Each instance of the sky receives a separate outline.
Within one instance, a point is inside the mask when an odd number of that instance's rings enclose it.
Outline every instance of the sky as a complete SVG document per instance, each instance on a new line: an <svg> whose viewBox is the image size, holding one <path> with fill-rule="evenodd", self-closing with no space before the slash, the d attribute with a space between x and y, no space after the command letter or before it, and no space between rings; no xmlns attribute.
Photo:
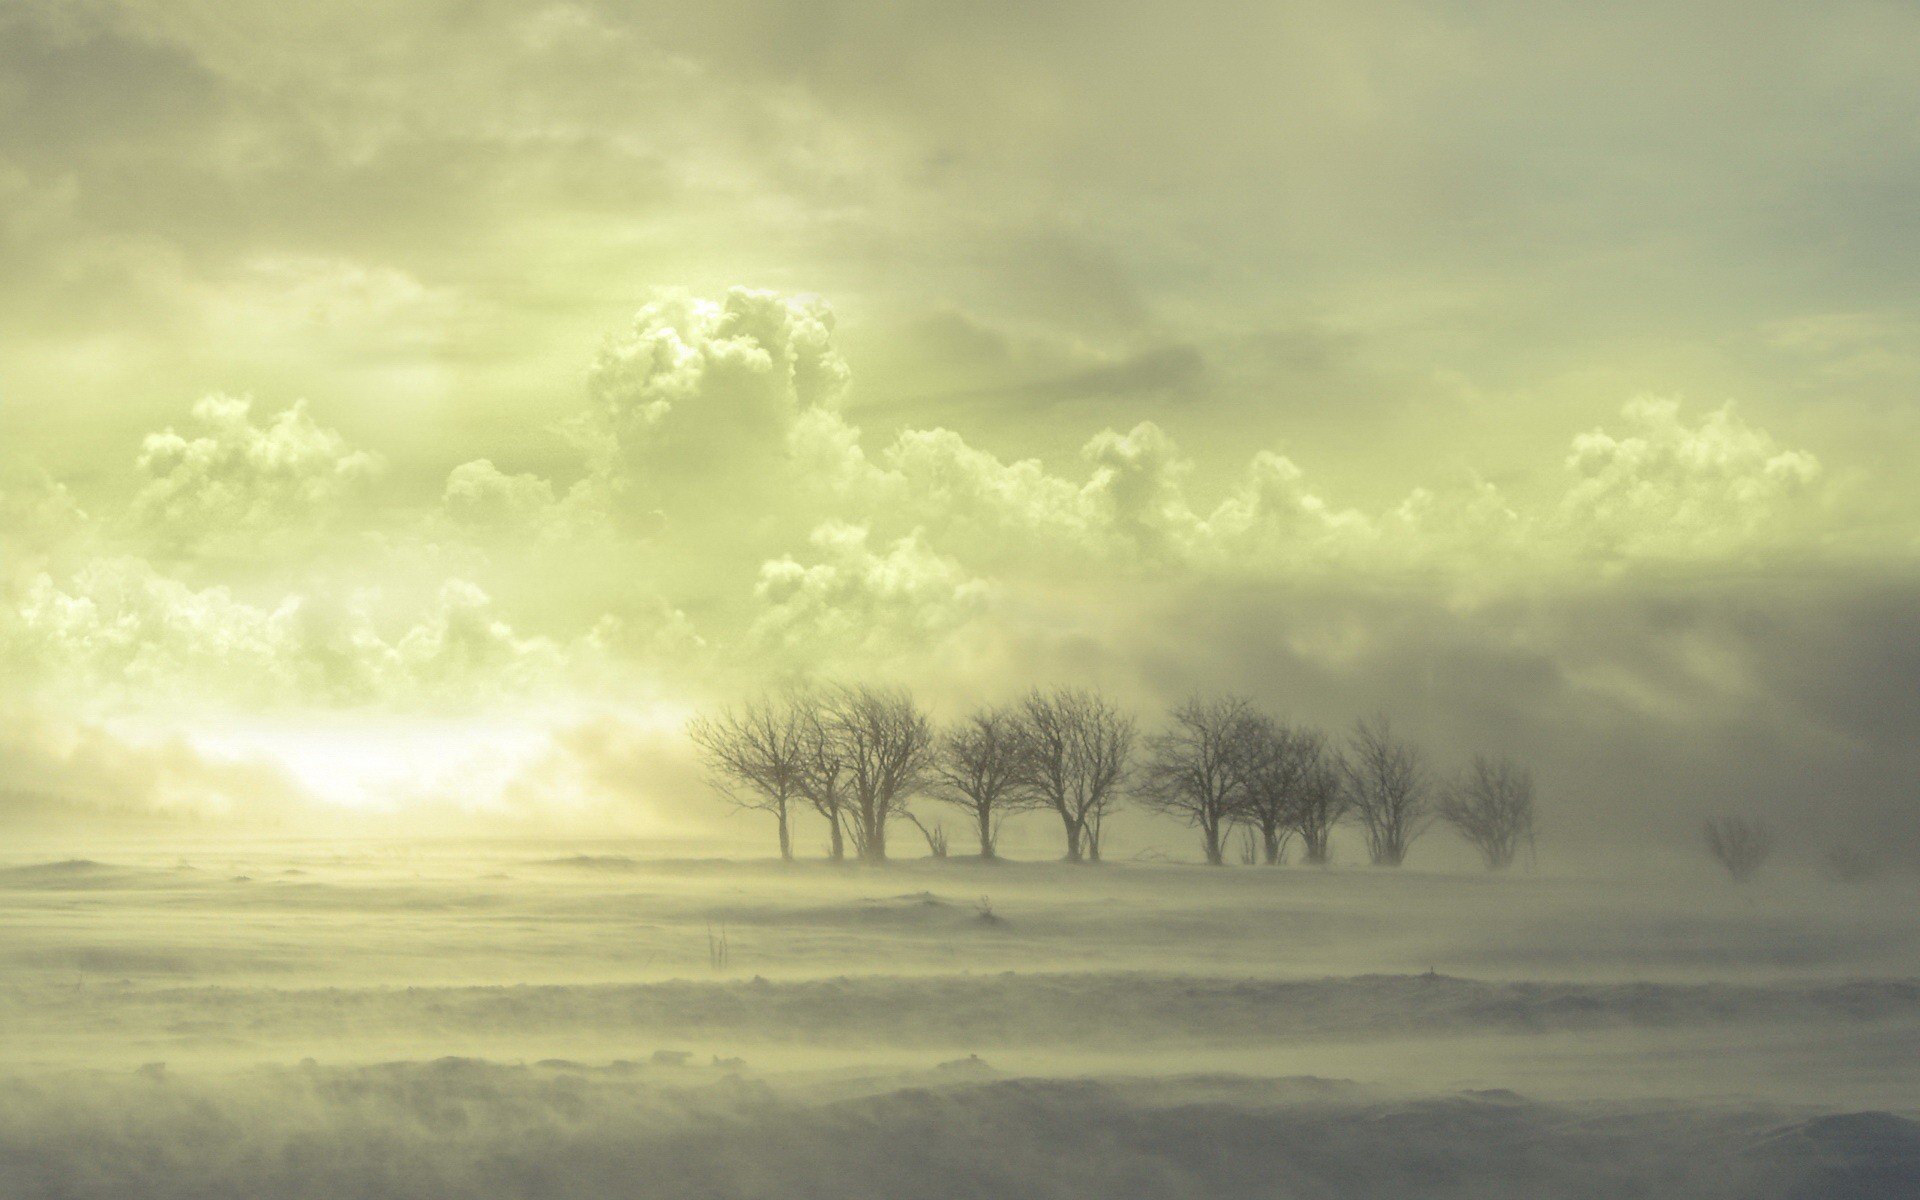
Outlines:
<svg viewBox="0 0 1920 1200"><path fill-rule="evenodd" d="M124 817L281 822L343 810L405 821L680 832L719 820L680 735L690 712L796 677L906 682L944 718L1051 683L1100 686L1152 721L1191 692L1242 691L1289 718L1340 727L1386 712L1447 772L1480 751L1521 757L1542 781L1542 839L1625 851L1675 844L1710 811L1762 814L1805 851L1852 842L1920 852L1920 482L1910 465L1920 434L1920 11L1905 3L908 3L135 0L10 0L0 11L0 818Z"/></svg>

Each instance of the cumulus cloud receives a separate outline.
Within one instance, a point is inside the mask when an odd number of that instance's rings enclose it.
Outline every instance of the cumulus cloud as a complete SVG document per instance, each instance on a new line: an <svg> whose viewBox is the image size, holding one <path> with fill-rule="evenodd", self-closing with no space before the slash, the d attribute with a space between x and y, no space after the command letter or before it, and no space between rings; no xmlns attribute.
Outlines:
<svg viewBox="0 0 1920 1200"><path fill-rule="evenodd" d="M1237 489L1213 511L1200 533L1204 535L1216 566L1245 570L1259 566L1310 567L1350 561L1371 547L1378 534L1374 522L1354 511L1337 509L1307 488L1304 471L1289 458L1267 449L1255 453Z"/></svg>
<svg viewBox="0 0 1920 1200"><path fill-rule="evenodd" d="M1689 559L1736 553L1802 530L1807 509L1817 503L1821 466L1812 454L1780 447L1769 434L1744 422L1729 404L1711 413L1698 425L1687 424L1675 399L1640 398L1623 409L1624 431L1595 430L1575 437L1566 465L1575 477L1556 514L1561 526L1591 555L1614 558Z"/></svg>
<svg viewBox="0 0 1920 1200"><path fill-rule="evenodd" d="M1088 587L1126 588L1169 571L1223 582L1422 577L1482 591L1502 580L1577 579L1594 567L1729 558L1793 546L1824 497L1819 464L1723 408L1691 421L1674 401L1634 401L1615 426L1579 435L1566 461L1565 490L1520 499L1481 479L1453 487L1414 486L1400 502L1370 513L1329 499L1291 455L1260 448L1217 500L1177 442L1153 421L1097 432L1084 444L1079 472L992 455L950 429L901 430L873 454L842 408L851 380L824 302L738 288L716 301L663 293L602 351L587 375L587 406L569 424L578 466L563 479L471 459L446 474L434 520L417 526L375 489L378 462L296 405L264 415L248 400L211 395L195 406L191 427L149 435L137 460L143 480L118 527L144 533L150 557L85 555L64 565L14 552L8 655L43 680L66 676L70 689L173 686L357 703L447 697L483 685L517 693L560 680L652 670L666 678L695 663L877 662L936 653L960 631L1013 644L1048 603L995 606L997 595L1083 595ZM330 528L378 531L345 581L270 592L219 580L219 557L260 557ZM21 519L9 545L73 536L78 507L52 483L4 494ZM193 554L192 577L166 568L170 555ZM355 581L406 582L386 596Z"/></svg>
<svg viewBox="0 0 1920 1200"><path fill-rule="evenodd" d="M1084 444L1079 474L985 452L953 429L903 429L872 454L842 408L851 372L833 342L833 315L819 299L738 289L713 302L670 293L650 302L602 353L588 376L588 408L569 426L582 453L573 485L475 460L448 476L441 509L454 526L472 537L525 537L633 565L603 599L611 609L631 595L636 572L666 588L665 619L641 618L644 634L603 640L605 653L647 655L662 645L730 644L749 657L771 639L793 657L808 647L837 656L892 645L892 630L958 627L978 617L980 597L1023 582L1133 579L1171 569L1227 580L1418 575L1482 589L1494 581L1574 579L1594 569L1681 558L1700 561L1792 547L1824 495L1817 461L1744 422L1730 406L1691 422L1674 401L1634 401L1616 426L1579 435L1565 463L1565 488L1514 496L1486 479L1411 488L1399 502L1371 512L1339 503L1314 486L1300 463L1276 449L1257 449L1221 499L1202 501L1206 483L1172 437L1153 421L1097 432ZM686 597L698 597L711 627L695 636L685 616ZM577 540L590 531L601 540L593 551Z"/></svg>
<svg viewBox="0 0 1920 1200"><path fill-rule="evenodd" d="M1617 422L1575 438L1558 485L1512 494L1486 480L1411 487L1398 502L1367 510L1334 500L1289 452L1258 447L1222 491L1156 422L1094 432L1074 465L998 457L951 429L896 430L872 452L843 405L852 381L821 300L738 289L715 301L669 293L649 303L590 367L585 408L566 427L577 457L534 473L475 458L447 470L430 517L381 486L377 462L297 405L265 415L247 400L208 396L187 428L148 436L138 459L142 481L124 513L93 523L56 481L7 488L8 603L0 612L0 651L11 696L82 711L97 703L458 709L568 697L593 703L690 695L794 671L914 671L933 692L1092 674L1148 702L1185 673L1160 631L1194 619L1198 596L1226 590L1293 613L1384 581L1433 605L1616 581L1639 563L1695 563L1808 552L1826 490L1819 464L1725 409L1691 417L1672 401L1635 401ZM1283 651L1323 677L1358 687L1394 614L1276 626L1245 658ZM1569 688L1665 712L1753 703L1735 690L1702 695L1599 662L1580 666L1558 635L1540 652ZM234 567L238 561L304 546L309 577L297 583ZM97 523L144 553L106 553L86 539ZM1506 662L1493 620L1471 652ZM322 570L315 535L361 533L332 541Z"/></svg>
<svg viewBox="0 0 1920 1200"><path fill-rule="evenodd" d="M936 552L919 534L908 535L878 549L871 545L868 527L829 521L811 533L809 562L788 556L762 565L756 593L765 606L752 631L754 641L792 655L811 666L825 659L857 662L889 659L904 650L929 651L988 607L993 589L986 581L969 575L957 562Z"/></svg>
<svg viewBox="0 0 1920 1200"><path fill-rule="evenodd" d="M849 369L831 344L832 312L818 299L736 288L718 302L669 293L641 308L628 332L608 342L587 376L589 407L572 425L586 456L591 484L622 505L671 510L677 516L701 519L701 505L728 498L756 499L789 478L790 436L801 413L836 407L848 383Z"/></svg>
<svg viewBox="0 0 1920 1200"><path fill-rule="evenodd" d="M210 395L195 403L188 433L169 428L145 438L135 466L143 482L132 500L129 515L136 526L168 550L216 555L248 555L318 530L338 517L342 507L362 493L380 465L373 454L350 447L341 435L315 423L304 402L296 402L271 417L256 418L251 398Z"/></svg>
<svg viewBox="0 0 1920 1200"><path fill-rule="evenodd" d="M445 513L458 525L481 529L544 528L550 522L558 506L554 486L549 480L530 473L509 474L501 471L490 459L479 459L462 464L449 473L441 498Z"/></svg>
<svg viewBox="0 0 1920 1200"><path fill-rule="evenodd" d="M35 680L59 692L156 700L185 692L205 701L360 703L411 699L423 702L471 700L501 690L524 690L553 679L566 664L566 652L548 639L520 635L498 615L485 591L466 581L448 581L425 608L389 631L374 613L377 594L367 590L340 597L296 592L266 605L244 600L226 586L197 587L159 572L142 559L95 559L65 581L43 573L28 583L0 623L0 652L19 680Z"/></svg>

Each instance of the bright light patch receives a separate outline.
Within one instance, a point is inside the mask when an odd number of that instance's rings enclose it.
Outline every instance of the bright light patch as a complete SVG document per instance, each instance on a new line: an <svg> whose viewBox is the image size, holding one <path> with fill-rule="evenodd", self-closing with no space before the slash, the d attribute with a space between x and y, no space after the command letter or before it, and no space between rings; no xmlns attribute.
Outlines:
<svg viewBox="0 0 1920 1200"><path fill-rule="evenodd" d="M551 751L551 736L542 724L498 721L342 718L334 717L275 722L224 722L189 734L192 745L208 757L275 765L316 800L339 808L395 812L427 799L464 808L485 808L496 802L510 782Z"/></svg>

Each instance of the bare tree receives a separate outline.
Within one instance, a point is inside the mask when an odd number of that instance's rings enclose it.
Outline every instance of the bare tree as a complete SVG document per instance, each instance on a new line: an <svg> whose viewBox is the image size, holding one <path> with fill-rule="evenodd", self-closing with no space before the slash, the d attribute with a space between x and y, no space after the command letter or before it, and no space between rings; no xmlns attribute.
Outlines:
<svg viewBox="0 0 1920 1200"><path fill-rule="evenodd" d="M806 755L805 724L801 710L788 699L764 698L746 704L741 710L726 709L712 716L697 718L689 725L689 734L705 760L714 786L738 807L772 813L776 817L781 858L793 859L791 820L792 803L803 796L802 781Z"/></svg>
<svg viewBox="0 0 1920 1200"><path fill-rule="evenodd" d="M1044 806L1054 811L1064 822L1067 861L1100 861L1100 840L1106 815L1117 805L1127 782L1136 724L1092 691L1072 688L1030 693L1020 705L1019 718L1025 746L1023 781Z"/></svg>
<svg viewBox="0 0 1920 1200"><path fill-rule="evenodd" d="M1008 814L1033 807L1035 799L1025 780L1026 743L1017 713L1005 708L989 708L975 712L941 738L931 771L933 782L929 795L965 810L974 824L983 861L996 859L1000 828Z"/></svg>
<svg viewBox="0 0 1920 1200"><path fill-rule="evenodd" d="M1253 736L1252 756L1240 818L1258 839L1260 855L1267 865L1278 865L1291 837L1309 826L1318 831L1320 813L1308 811L1315 771L1322 766L1325 752L1324 737L1315 731L1295 728L1261 715ZM1327 836L1323 833L1309 844L1310 854L1317 845L1323 862ZM1340 794L1336 788L1333 797L1336 801Z"/></svg>
<svg viewBox="0 0 1920 1200"><path fill-rule="evenodd" d="M1430 788L1417 747L1395 736L1386 717L1358 721L1345 761L1346 780L1351 792L1352 807L1364 830L1371 862L1383 866L1401 866L1410 846L1431 824Z"/></svg>
<svg viewBox="0 0 1920 1200"><path fill-rule="evenodd" d="M1534 787L1531 772L1508 758L1476 755L1465 776L1450 786L1440 800L1437 814L1480 852L1489 871L1509 867L1523 845L1532 847L1535 824Z"/></svg>
<svg viewBox="0 0 1920 1200"><path fill-rule="evenodd" d="M1293 813L1294 828L1302 839L1305 862L1324 867L1331 859L1331 833L1351 813L1353 793L1348 786L1345 757L1331 745L1326 735L1318 730L1298 730L1295 735L1294 753L1302 760L1298 797Z"/></svg>
<svg viewBox="0 0 1920 1200"><path fill-rule="evenodd" d="M821 721L837 749L845 771L845 792L840 806L857 853L863 861L884 862L887 856L887 823L890 817L903 812L908 801L924 782L936 743L931 722L906 691L858 685L838 688L829 693Z"/></svg>
<svg viewBox="0 0 1920 1200"><path fill-rule="evenodd" d="M833 862L845 860L846 801L848 792L847 764L842 743L828 719L829 698L815 693L798 693L793 700L801 717L802 754L801 789L807 801L829 824L828 855Z"/></svg>
<svg viewBox="0 0 1920 1200"><path fill-rule="evenodd" d="M1774 845L1774 836L1767 823L1737 815L1707 818L1703 824L1703 834L1709 854L1723 867L1735 882L1743 883L1751 878L1770 855Z"/></svg>
<svg viewBox="0 0 1920 1200"><path fill-rule="evenodd" d="M1244 810L1264 731L1262 719L1245 697L1230 696L1212 699L1190 698L1172 711L1170 727L1148 738L1148 758L1141 772L1138 793L1143 802L1156 811L1182 818L1200 830L1207 864L1224 865L1225 832Z"/></svg>

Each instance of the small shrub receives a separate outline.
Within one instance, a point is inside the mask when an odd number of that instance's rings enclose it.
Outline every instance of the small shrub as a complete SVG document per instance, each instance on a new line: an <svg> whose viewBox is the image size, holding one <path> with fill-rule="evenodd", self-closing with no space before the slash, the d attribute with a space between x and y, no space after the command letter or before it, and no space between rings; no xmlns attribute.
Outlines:
<svg viewBox="0 0 1920 1200"><path fill-rule="evenodd" d="M1736 883L1744 883L1753 877L1771 853L1774 845L1774 835L1766 823L1737 815L1709 818L1703 823L1703 834L1708 852Z"/></svg>
<svg viewBox="0 0 1920 1200"><path fill-rule="evenodd" d="M1879 856L1871 851L1849 846L1834 846L1824 855L1824 864L1829 875L1836 880L1845 883L1861 883L1879 876L1884 870L1884 863Z"/></svg>

